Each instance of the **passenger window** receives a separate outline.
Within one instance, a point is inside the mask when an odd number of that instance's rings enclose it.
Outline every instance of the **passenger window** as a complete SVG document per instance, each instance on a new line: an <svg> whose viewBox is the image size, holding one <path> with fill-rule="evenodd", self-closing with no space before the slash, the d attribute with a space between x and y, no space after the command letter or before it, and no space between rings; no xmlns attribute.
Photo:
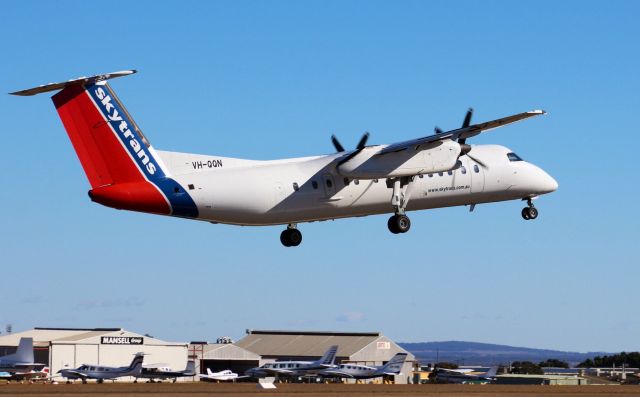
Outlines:
<svg viewBox="0 0 640 397"><path fill-rule="evenodd" d="M475 173L479 173L479 166L476 164L474 164L474 171Z"/></svg>
<svg viewBox="0 0 640 397"><path fill-rule="evenodd" d="M373 181L374 183L378 183L378 179L374 179Z"/></svg>
<svg viewBox="0 0 640 397"><path fill-rule="evenodd" d="M358 179L354 179L354 183L355 185L359 185L359 180Z"/></svg>
<svg viewBox="0 0 640 397"><path fill-rule="evenodd" d="M460 169L462 174L466 174L466 169L463 165Z"/></svg>
<svg viewBox="0 0 640 397"><path fill-rule="evenodd" d="M508 153L507 156L510 162L511 161L524 161L518 155L512 152L510 153Z"/></svg>
<svg viewBox="0 0 640 397"><path fill-rule="evenodd" d="M346 186L348 186L350 182L349 179L345 177L344 180L345 187Z"/></svg>
<svg viewBox="0 0 640 397"><path fill-rule="evenodd" d="M313 179L312 184L313 189L318 189L318 183L314 180Z"/></svg>
<svg viewBox="0 0 640 397"><path fill-rule="evenodd" d="M431 174L430 172L428 175L429 178L432 178L433 176L432 172Z"/></svg>
<svg viewBox="0 0 640 397"><path fill-rule="evenodd" d="M424 176L424 174L420 174L419 177L421 180Z"/></svg>
<svg viewBox="0 0 640 397"><path fill-rule="evenodd" d="M443 176L443 172L439 172L438 174L439 176Z"/></svg>
<svg viewBox="0 0 640 397"><path fill-rule="evenodd" d="M450 169L447 173L449 174L447 175L453 175L453 171L451 170Z"/></svg>
<svg viewBox="0 0 640 397"><path fill-rule="evenodd" d="M332 188L333 184L331 180L332 179L326 179L326 185L328 188Z"/></svg>
<svg viewBox="0 0 640 397"><path fill-rule="evenodd" d="M295 182L294 181L293 186L294 191L298 191L299 190L299 186L297 182Z"/></svg>

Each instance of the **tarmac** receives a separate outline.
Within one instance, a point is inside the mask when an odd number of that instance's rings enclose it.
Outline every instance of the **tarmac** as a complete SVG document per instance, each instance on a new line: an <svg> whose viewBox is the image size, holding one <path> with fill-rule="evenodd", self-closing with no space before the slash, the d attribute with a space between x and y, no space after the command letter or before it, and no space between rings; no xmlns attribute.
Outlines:
<svg viewBox="0 0 640 397"><path fill-rule="evenodd" d="M363 397L368 396L395 397L423 396L446 397L491 397L496 396L507 397L511 396L530 397L541 395L549 396L570 397L612 396L617 397L640 396L640 386L554 386L472 385L434 385L430 384L414 385L340 384L277 384L277 390L258 390L256 383L186 383L137 384L129 383L79 384L0 384L0 396L30 396L72 397L97 396L104 397L144 397L155 396L174 397L237 396L256 396L268 394L276 394L283 397L298 396L310 397L333 396Z"/></svg>

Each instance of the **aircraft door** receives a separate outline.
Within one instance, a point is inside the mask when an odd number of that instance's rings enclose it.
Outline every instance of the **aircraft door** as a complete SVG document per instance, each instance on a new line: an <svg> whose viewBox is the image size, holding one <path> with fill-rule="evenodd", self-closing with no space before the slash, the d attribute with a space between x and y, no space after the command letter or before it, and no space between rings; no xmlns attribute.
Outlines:
<svg viewBox="0 0 640 397"><path fill-rule="evenodd" d="M469 167L469 171L471 174L471 193L480 193L484 191L485 181L485 171L484 167L475 162L470 160L468 163Z"/></svg>

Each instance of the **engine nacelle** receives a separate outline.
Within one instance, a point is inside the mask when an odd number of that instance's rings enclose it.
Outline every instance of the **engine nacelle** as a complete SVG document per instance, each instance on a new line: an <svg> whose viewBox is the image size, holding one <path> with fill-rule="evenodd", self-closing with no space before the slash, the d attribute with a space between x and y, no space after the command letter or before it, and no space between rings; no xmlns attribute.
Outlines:
<svg viewBox="0 0 640 397"><path fill-rule="evenodd" d="M379 155L375 154L380 150L380 146L366 148L353 158L337 167L338 172L345 177L361 179L370 179L412 176L422 174L448 171L456 167L458 159L462 153L461 145L454 141L448 140L430 143L426 149L423 147L418 150L407 150Z"/></svg>

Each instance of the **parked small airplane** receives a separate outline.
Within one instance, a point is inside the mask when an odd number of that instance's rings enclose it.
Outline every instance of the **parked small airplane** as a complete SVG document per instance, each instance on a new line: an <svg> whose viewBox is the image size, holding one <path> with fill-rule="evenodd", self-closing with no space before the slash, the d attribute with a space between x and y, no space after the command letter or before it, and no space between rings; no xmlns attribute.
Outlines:
<svg viewBox="0 0 640 397"><path fill-rule="evenodd" d="M192 360L188 360L185 370L177 371L173 371L169 366L158 364L146 364L142 366L142 369L139 375L135 376L136 380L133 382L137 382L138 378L148 379L152 382L156 380L161 380L172 379L174 383L176 382L178 377L192 377L196 375L195 368L195 362Z"/></svg>
<svg viewBox="0 0 640 397"><path fill-rule="evenodd" d="M205 381L234 381L238 379L246 378L250 376L240 376L236 373L230 370L225 370L218 372L214 372L209 368L207 368L207 374L198 374L200 380Z"/></svg>
<svg viewBox="0 0 640 397"><path fill-rule="evenodd" d="M321 358L315 361L279 361L262 365L264 366L252 368L246 371L245 375L256 378L272 377L277 375L281 376L294 377L316 375L322 370L335 367L335 360L338 346L331 346L324 354Z"/></svg>
<svg viewBox="0 0 640 397"><path fill-rule="evenodd" d="M90 365L84 364L75 369L62 369L58 371L58 375L69 380L81 379L83 383L87 383L87 379L96 379L98 383L102 383L106 379L113 379L126 376L139 377L141 373L144 359L144 353L137 353L128 367L110 367L102 365Z"/></svg>
<svg viewBox="0 0 640 397"><path fill-rule="evenodd" d="M288 247L300 245L302 238L298 223L389 213L393 213L386 224L393 234L409 232L411 224L407 211L467 205L473 210L476 204L513 200L525 200L528 205L520 213L525 220L536 219L539 213L531 200L557 189L558 183L542 169L525 161L508 148L496 145L468 145L466 140L486 131L545 113L541 110L534 110L478 124L471 124L473 110L469 109L460 128L446 131L436 128L433 135L386 145L367 145L369 134L365 133L354 150L346 150L334 135L332 141L337 153L311 157L264 161L161 151L154 149L105 80L136 73L130 70L43 85L11 94L25 96L60 90L52 99L91 185L90 200L109 207L235 225L288 225L280 236L281 243Z"/></svg>
<svg viewBox="0 0 640 397"><path fill-rule="evenodd" d="M386 364L379 366L370 366L346 363L342 364L335 368L331 368L320 371L319 374L325 377L346 378L359 379L366 379L379 377L387 375L399 375L408 354L404 353L396 353Z"/></svg>
<svg viewBox="0 0 640 397"><path fill-rule="evenodd" d="M27 372L0 372L0 379L4 379L8 381L16 380L17 381L27 381L31 382L41 380L46 380L49 376L50 368L46 366L41 369L33 369Z"/></svg>
<svg viewBox="0 0 640 397"><path fill-rule="evenodd" d="M454 369L436 368L434 371L435 381L441 383L460 383L464 384L471 383L490 383L494 381L498 370L498 366L492 366L486 373L480 374L473 374L473 369Z"/></svg>
<svg viewBox="0 0 640 397"><path fill-rule="evenodd" d="M0 372L6 372L12 375L19 373L28 373L34 370L42 369L46 364L34 363L33 338L26 338L24 337L20 339L18 347L15 353L0 357Z"/></svg>

